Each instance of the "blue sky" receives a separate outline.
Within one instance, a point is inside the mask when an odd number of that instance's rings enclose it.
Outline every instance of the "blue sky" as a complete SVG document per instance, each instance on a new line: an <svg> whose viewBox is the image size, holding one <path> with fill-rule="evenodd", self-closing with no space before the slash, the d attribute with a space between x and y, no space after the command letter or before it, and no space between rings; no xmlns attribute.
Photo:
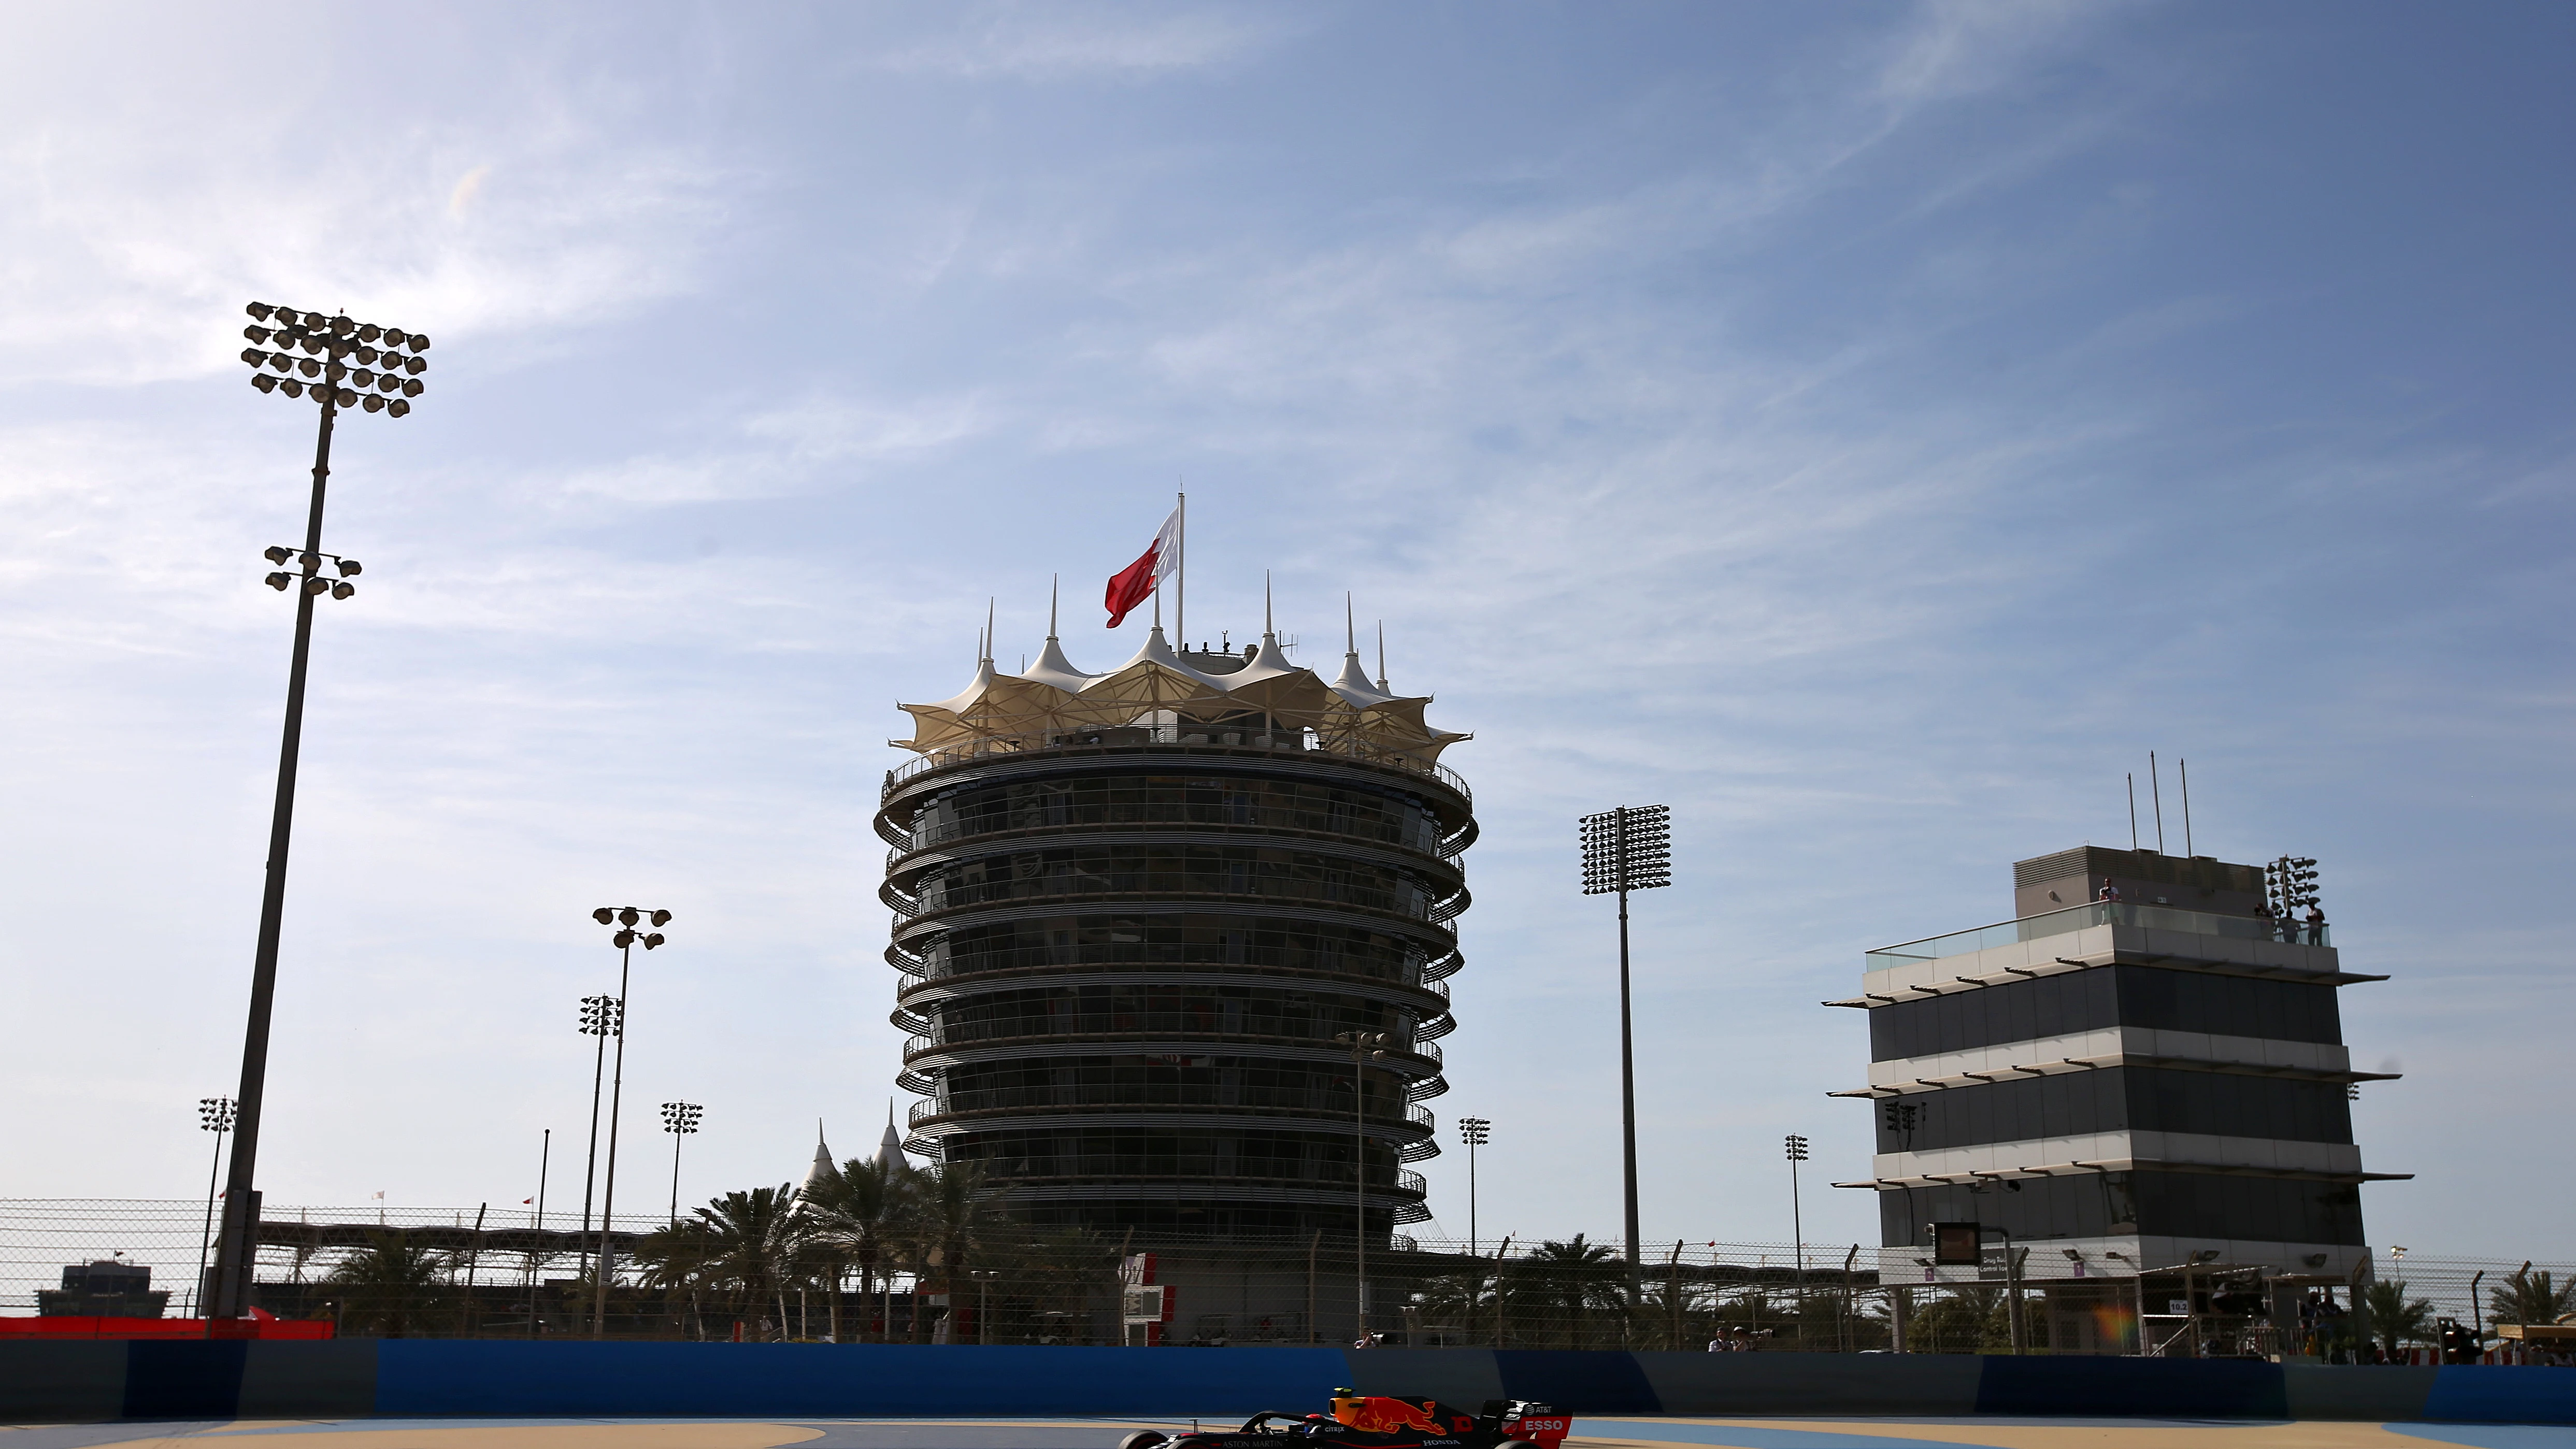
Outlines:
<svg viewBox="0 0 2576 1449"><path fill-rule="evenodd" d="M2375 1242L2520 1257L2562 1252L2572 1168L2552 1093L2576 1002L2558 921L2569 809L2569 11L2498 5L1532 5L601 7L83 7L26 15L0 64L0 664L0 896L11 1195L187 1196L203 1181L194 1100L233 1086L291 608L259 584L259 549L300 527L310 416L239 375L244 300L338 309L433 336L429 393L410 419L356 418L339 443L328 545L367 562L360 594L321 613L262 1173L271 1203L513 1203L531 1191L540 1129L579 1133L588 1067L573 1008L614 966L588 909L629 900L679 913L634 991L629 1144L651 1153L653 1103L707 1103L682 1192L699 1197L800 1172L818 1115L848 1152L875 1135L898 1059L871 812L904 700L960 687L990 597L1004 661L1041 641L1049 575L1065 576L1068 653L1092 669L1128 653L1088 603L1191 490L1193 634L1257 629L1263 569L1308 662L1332 663L1343 590L1387 628L1394 683L1433 695L1484 818L1442 1117L1486 1115L1485 1232L1614 1232L1619 1217L1609 908L1575 894L1573 817L1622 801L1674 806L1677 886L1638 903L1646 1234L1740 1241L1787 1237L1783 1132L1815 1140L1814 1185L1866 1171L1867 1109L1822 1094L1863 1080L1864 1023L1815 1003L1851 990L1865 948L2008 916L2012 859L2126 836L2122 774L2188 757L2197 848L2235 860L2315 855L2349 967L2393 977L2345 996L2357 1062L2406 1072L2357 1109L2368 1165L2421 1174L2364 1199ZM1864 1194L1807 1191L1811 1240L1870 1238ZM1464 1231L1463 1158L1428 1163L1442 1226Z"/></svg>

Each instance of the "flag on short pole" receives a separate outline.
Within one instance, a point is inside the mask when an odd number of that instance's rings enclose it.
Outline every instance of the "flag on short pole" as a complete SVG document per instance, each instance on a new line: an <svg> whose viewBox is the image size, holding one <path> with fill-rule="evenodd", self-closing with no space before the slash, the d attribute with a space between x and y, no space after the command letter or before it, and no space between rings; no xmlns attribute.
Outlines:
<svg viewBox="0 0 2576 1449"><path fill-rule="evenodd" d="M1177 507L1162 526L1155 540L1137 560L1108 580L1104 603L1109 615L1107 628L1119 628L1127 614L1155 593L1163 579L1174 571L1179 561L1178 534L1181 516Z"/></svg>

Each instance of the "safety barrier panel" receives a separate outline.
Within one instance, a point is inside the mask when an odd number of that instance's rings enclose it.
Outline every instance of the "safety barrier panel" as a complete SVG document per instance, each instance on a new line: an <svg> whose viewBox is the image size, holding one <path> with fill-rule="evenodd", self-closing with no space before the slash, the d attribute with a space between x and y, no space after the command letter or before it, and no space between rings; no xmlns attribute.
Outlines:
<svg viewBox="0 0 2576 1449"><path fill-rule="evenodd" d="M2108 1416L2576 1424L2576 1371L2481 1365L2373 1368L2093 1357L1270 1348L1174 1349L342 1339L323 1341L0 1341L0 1422L136 1419L659 1416L760 1417L1093 1415L1225 1419L1264 1409L1312 1411L1335 1386L1472 1404L1499 1397L1538 1400L1599 1425L1622 1416L1953 1415Z"/></svg>

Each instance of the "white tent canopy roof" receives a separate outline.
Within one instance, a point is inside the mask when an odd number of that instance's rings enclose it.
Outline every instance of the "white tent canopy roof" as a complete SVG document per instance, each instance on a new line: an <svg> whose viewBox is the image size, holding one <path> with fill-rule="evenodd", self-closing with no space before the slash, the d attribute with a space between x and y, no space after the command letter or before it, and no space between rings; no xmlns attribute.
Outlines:
<svg viewBox="0 0 2576 1449"><path fill-rule="evenodd" d="M1392 695L1370 682L1354 648L1331 683L1288 659L1270 630L1242 668L1220 676L1195 669L1174 651L1157 623L1125 663L1096 676L1073 665L1052 633L1035 663L1017 674L1000 674L986 656L966 690L935 704L900 704L915 720L915 738L890 742L925 754L964 749L1041 747L1053 736L1085 729L1150 726L1186 739L1195 724L1314 732L1324 748L1345 752L1401 755L1427 765L1448 745L1471 737L1429 728L1422 715L1431 698Z"/></svg>

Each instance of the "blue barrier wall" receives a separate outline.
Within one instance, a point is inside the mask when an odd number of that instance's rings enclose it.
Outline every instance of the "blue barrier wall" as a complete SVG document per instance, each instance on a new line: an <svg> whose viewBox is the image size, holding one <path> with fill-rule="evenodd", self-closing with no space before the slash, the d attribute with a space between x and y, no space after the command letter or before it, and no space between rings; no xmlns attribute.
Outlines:
<svg viewBox="0 0 2576 1449"><path fill-rule="evenodd" d="M1337 1385L1470 1405L1501 1396L1544 1401L1575 1416L2108 1416L2576 1424L2576 1371L2526 1367L2354 1368L2103 1358L1238 1348L1217 1350L392 1340L324 1342L81 1341L0 1343L0 1419L18 1422L111 1419L656 1416L785 1418L867 1416L982 1417L1079 1415L1224 1419L1266 1409L1313 1411Z"/></svg>

